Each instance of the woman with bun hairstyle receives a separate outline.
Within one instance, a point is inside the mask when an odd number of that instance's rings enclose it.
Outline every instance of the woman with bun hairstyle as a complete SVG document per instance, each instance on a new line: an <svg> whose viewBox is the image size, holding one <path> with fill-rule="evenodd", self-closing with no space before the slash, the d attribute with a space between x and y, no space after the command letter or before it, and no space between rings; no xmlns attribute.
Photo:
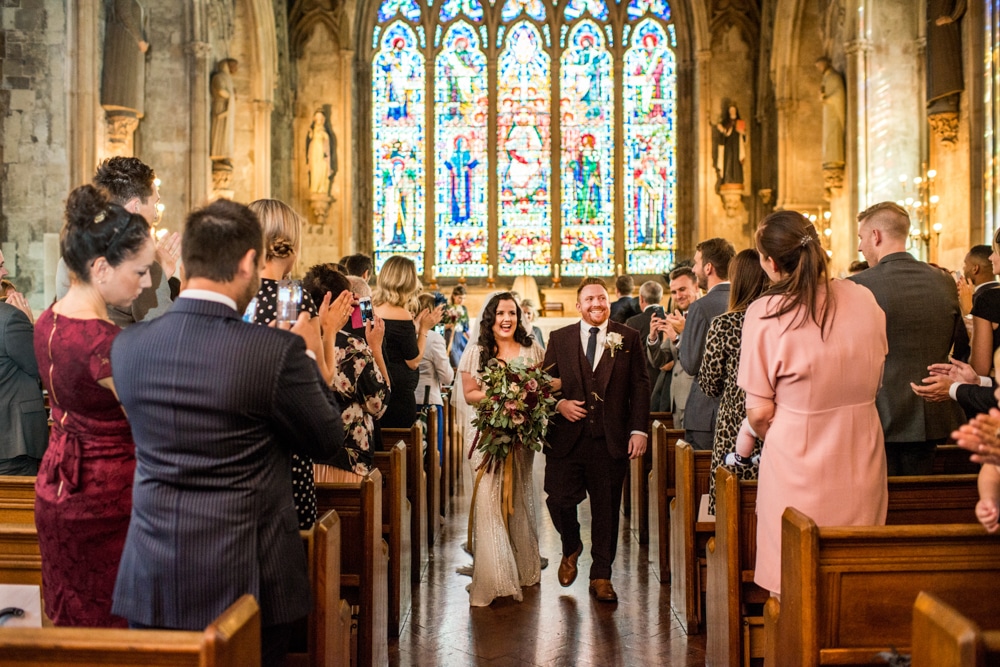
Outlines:
<svg viewBox="0 0 1000 667"><path fill-rule="evenodd" d="M796 507L821 526L860 526L885 524L887 508L886 461L881 424L875 402L888 349L884 314L870 291L850 281L829 279L826 255L815 229L801 214L793 211L778 211L764 218L755 234L761 265L773 285L747 307L742 333L737 385L746 392L746 427L763 442L759 473L757 504L757 555L754 582L777 597L781 590L781 517L787 507Z"/></svg>
<svg viewBox="0 0 1000 667"><path fill-rule="evenodd" d="M146 219L110 202L105 192L87 184L70 193L66 208L66 220L60 236L61 252L71 275L68 293L40 315L34 329L34 348L42 381L50 396L53 424L36 483L35 519L42 559L42 581L46 613L57 626L127 627L126 621L111 614L112 595L130 516L136 453L129 424L115 394L110 363L111 344L120 330L109 318L108 305L127 310L143 289L152 285L148 270L156 255Z"/></svg>

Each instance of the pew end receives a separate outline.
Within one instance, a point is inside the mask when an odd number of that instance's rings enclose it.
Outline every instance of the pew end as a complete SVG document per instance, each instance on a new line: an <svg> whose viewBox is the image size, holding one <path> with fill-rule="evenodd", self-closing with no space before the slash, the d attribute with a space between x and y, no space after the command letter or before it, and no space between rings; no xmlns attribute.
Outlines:
<svg viewBox="0 0 1000 667"><path fill-rule="evenodd" d="M913 608L913 623L911 667L983 667L1000 664L1000 619L993 617L985 622L993 621L987 630L983 630L980 625L934 595L926 592L920 592Z"/></svg>

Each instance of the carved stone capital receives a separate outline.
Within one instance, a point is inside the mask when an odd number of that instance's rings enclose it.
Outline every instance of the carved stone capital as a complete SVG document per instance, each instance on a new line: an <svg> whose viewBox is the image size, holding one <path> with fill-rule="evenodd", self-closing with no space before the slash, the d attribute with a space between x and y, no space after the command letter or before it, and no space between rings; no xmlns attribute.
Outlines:
<svg viewBox="0 0 1000 667"><path fill-rule="evenodd" d="M185 51L190 54L195 56L197 58L208 58L212 53L212 46L209 42L193 41L185 44Z"/></svg>
<svg viewBox="0 0 1000 667"><path fill-rule="evenodd" d="M105 151L110 156L132 156L134 152L133 147L134 133L139 123L137 111L118 108L116 109L106 109L106 140Z"/></svg>
<svg viewBox="0 0 1000 667"><path fill-rule="evenodd" d="M743 197L744 194L742 185L738 184L725 184L720 187L719 194L723 204L726 216L730 218L735 218L744 212Z"/></svg>
<svg viewBox="0 0 1000 667"><path fill-rule="evenodd" d="M227 160L212 160L213 198L222 198L231 199L233 196L232 186L234 177L234 170L232 164Z"/></svg>
<svg viewBox="0 0 1000 667"><path fill-rule="evenodd" d="M957 143L959 126L959 114L956 112L943 112L928 116L928 122L933 134L943 144L949 146L953 146Z"/></svg>
<svg viewBox="0 0 1000 667"><path fill-rule="evenodd" d="M843 187L845 175L845 167L844 163L823 164L824 195L824 199L829 202L833 199L834 191L842 189Z"/></svg>
<svg viewBox="0 0 1000 667"><path fill-rule="evenodd" d="M773 195L773 189L771 188L758 189L758 195L763 205L767 206L771 204Z"/></svg>
<svg viewBox="0 0 1000 667"><path fill-rule="evenodd" d="M315 224L320 225L324 225L326 221L326 217L333 199L330 195L318 193L314 193L309 197L310 207L314 217Z"/></svg>

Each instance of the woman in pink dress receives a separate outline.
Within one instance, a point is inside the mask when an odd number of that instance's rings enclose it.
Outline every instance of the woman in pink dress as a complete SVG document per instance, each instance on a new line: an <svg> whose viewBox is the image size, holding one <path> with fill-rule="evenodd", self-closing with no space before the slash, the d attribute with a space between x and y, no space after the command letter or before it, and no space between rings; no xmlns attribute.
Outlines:
<svg viewBox="0 0 1000 667"><path fill-rule="evenodd" d="M36 482L35 519L41 551L45 612L57 626L128 627L125 620L111 615L112 594L130 517L135 464L134 447L129 424L115 394L109 359L113 340L120 330L108 317L107 304L127 309L144 287L150 287L149 267L156 254L146 219L110 202L103 192L87 184L70 193L60 242L62 254L71 273L70 291L39 317L34 329L34 348L42 381L51 399L53 426Z"/></svg>
<svg viewBox="0 0 1000 667"><path fill-rule="evenodd" d="M759 475L757 506L758 525L755 582L777 596L781 592L781 517L786 507L795 507L821 525L884 525L887 506L887 482L883 435L875 403L887 350L884 315L869 290L848 281L829 281L826 256L814 227L799 213L781 210L764 218L755 236L762 266L774 285L747 309L743 330L738 385L745 390L748 423L764 442Z"/></svg>

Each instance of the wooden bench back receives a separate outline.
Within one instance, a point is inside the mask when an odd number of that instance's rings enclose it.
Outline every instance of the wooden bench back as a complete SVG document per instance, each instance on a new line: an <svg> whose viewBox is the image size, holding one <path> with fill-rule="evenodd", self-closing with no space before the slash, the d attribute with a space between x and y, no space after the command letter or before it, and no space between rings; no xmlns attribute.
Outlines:
<svg viewBox="0 0 1000 667"><path fill-rule="evenodd" d="M993 589L991 599L996 602L990 616L978 623L932 594L925 592L919 593L913 608L913 617L911 667L985 667L1000 664L1000 595Z"/></svg>
<svg viewBox="0 0 1000 667"><path fill-rule="evenodd" d="M676 478L675 484L676 494L670 503L670 561L671 605L688 634L697 634L702 623L700 561L696 536L698 508L701 496L708 493L712 451L695 451L689 444L681 440L675 444Z"/></svg>
<svg viewBox="0 0 1000 667"><path fill-rule="evenodd" d="M388 659L388 548L382 538L382 475L376 468L357 483L316 483L317 509L322 514L330 510L336 510L341 522L341 588L343 596L353 605L358 606L357 665L384 665Z"/></svg>
<svg viewBox="0 0 1000 667"><path fill-rule="evenodd" d="M41 558L37 533L35 525L6 523L1 523L0 528L0 584L20 584L42 586L41 572Z"/></svg>
<svg viewBox="0 0 1000 667"><path fill-rule="evenodd" d="M412 558L410 533L411 523L411 507L406 495L406 448L404 443L397 442L384 452L375 452L374 462L383 477L382 529L383 537L389 545L388 582L389 604L388 624L390 637L398 637L401 625L412 605L412 587L411 578Z"/></svg>
<svg viewBox="0 0 1000 667"><path fill-rule="evenodd" d="M0 629L0 660L5 667L120 667L149 664L170 667L259 667L261 663L260 609L252 596L245 594L203 631L137 630L98 628L18 628Z"/></svg>
<svg viewBox="0 0 1000 667"><path fill-rule="evenodd" d="M427 481L423 463L423 427L418 420L410 429L400 429L386 428L382 429L383 442L403 442L406 448L407 471L407 497L411 504L411 581L413 585L419 584L421 574L428 561L429 546L427 539L427 522L428 516L426 496L426 487Z"/></svg>
<svg viewBox="0 0 1000 667"><path fill-rule="evenodd" d="M651 412L647 423L648 445L643 457L631 460L627 472L623 500L624 511L629 516L630 528L640 544L648 544L650 540L650 532L656 525L650 518L651 511L650 504L656 499L651 492L650 479L652 475L653 459L652 439L653 435L653 425L657 422L668 425L668 429L673 423L671 412Z"/></svg>
<svg viewBox="0 0 1000 667"><path fill-rule="evenodd" d="M954 475L961 474L978 474L980 465L969 460L972 453L953 444L945 444L936 447L933 463L933 474L950 474Z"/></svg>
<svg viewBox="0 0 1000 667"><path fill-rule="evenodd" d="M0 476L0 523L18 523L34 525L35 482L37 477L31 476Z"/></svg>
<svg viewBox="0 0 1000 667"><path fill-rule="evenodd" d="M676 441L683 439L683 431L671 429L663 421L655 420L652 424L650 445L652 458L652 466L650 474L650 529L656 531L656 535L650 537L651 549L650 559L658 565L661 583L665 584L670 582L669 565L670 542L669 533L669 504L676 493L676 467L675 455Z"/></svg>
<svg viewBox="0 0 1000 667"><path fill-rule="evenodd" d="M782 521L782 586L773 657L777 665L836 664L885 664L873 656L882 650L909 653L913 605L920 590L934 593L950 604L961 604L975 617L981 617L995 607L997 594L984 594L985 586L997 590L995 582L1000 581L1000 538L986 534L979 524L917 525L819 528L810 518L792 507L785 510Z"/></svg>
<svg viewBox="0 0 1000 667"><path fill-rule="evenodd" d="M426 440L427 451L426 468L426 488L427 528L428 552L432 547L441 532L441 496L440 492L441 480L441 463L438 448L438 430L444 426L438 423L438 417L437 410L432 407L428 410Z"/></svg>

